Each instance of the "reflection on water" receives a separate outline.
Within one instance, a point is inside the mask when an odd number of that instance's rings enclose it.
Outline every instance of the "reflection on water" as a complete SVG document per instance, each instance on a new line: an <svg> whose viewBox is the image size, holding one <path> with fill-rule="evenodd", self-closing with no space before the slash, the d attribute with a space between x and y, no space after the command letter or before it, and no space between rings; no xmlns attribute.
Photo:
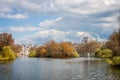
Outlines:
<svg viewBox="0 0 120 80"><path fill-rule="evenodd" d="M5 63L4 62L0 62L0 80L120 80L120 69L116 68L113 68L106 64L107 63L103 60L94 58L86 58L68 59L59 59L41 58L19 58L14 61Z"/></svg>

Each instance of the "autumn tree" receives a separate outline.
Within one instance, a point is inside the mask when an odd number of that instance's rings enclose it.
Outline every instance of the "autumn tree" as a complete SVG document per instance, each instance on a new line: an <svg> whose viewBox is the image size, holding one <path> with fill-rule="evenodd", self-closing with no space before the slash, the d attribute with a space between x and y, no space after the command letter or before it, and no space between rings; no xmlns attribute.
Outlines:
<svg viewBox="0 0 120 80"><path fill-rule="evenodd" d="M37 49L37 48L36 44L35 46L30 47L29 52Z"/></svg>
<svg viewBox="0 0 120 80"><path fill-rule="evenodd" d="M113 50L115 56L116 55L120 55L120 27L119 30L116 32L112 33L112 34L109 38L105 45L106 45L106 47L112 50Z"/></svg>
<svg viewBox="0 0 120 80"><path fill-rule="evenodd" d="M37 48L36 47L36 51L37 57L46 57L46 47L42 46L41 46Z"/></svg>
<svg viewBox="0 0 120 80"><path fill-rule="evenodd" d="M60 51L60 47L59 44L52 40L53 41L47 42L45 46L46 46L46 56L49 57L57 57Z"/></svg>
<svg viewBox="0 0 120 80"><path fill-rule="evenodd" d="M22 46L18 44L14 44L16 45L12 45L12 49L15 53L19 53L22 49Z"/></svg>
<svg viewBox="0 0 120 80"><path fill-rule="evenodd" d="M113 50L114 56L118 56L119 55L120 57L120 14L118 17L118 21L119 27L117 31L112 33L109 37L108 40L105 45L106 45L106 47L112 50Z"/></svg>
<svg viewBox="0 0 120 80"><path fill-rule="evenodd" d="M7 46L13 46L14 44L14 40L12 36L12 34L8 33L0 33L0 49L1 51L2 47Z"/></svg>
<svg viewBox="0 0 120 80"><path fill-rule="evenodd" d="M63 54L67 57L72 57L73 56L73 52L75 52L75 49L72 45L72 44L65 42L61 42L63 43L60 43L61 50Z"/></svg>

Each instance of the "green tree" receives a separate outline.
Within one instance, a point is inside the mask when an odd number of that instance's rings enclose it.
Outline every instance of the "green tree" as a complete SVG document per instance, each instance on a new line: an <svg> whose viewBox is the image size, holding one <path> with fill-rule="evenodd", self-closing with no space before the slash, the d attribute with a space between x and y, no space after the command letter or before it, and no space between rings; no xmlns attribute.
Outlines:
<svg viewBox="0 0 120 80"><path fill-rule="evenodd" d="M112 50L108 49L104 49L103 51L102 49L102 53L101 57L107 58L112 57Z"/></svg>
<svg viewBox="0 0 120 80"><path fill-rule="evenodd" d="M102 55L102 50L99 48L98 47L95 51L95 57L101 57Z"/></svg>
<svg viewBox="0 0 120 80"><path fill-rule="evenodd" d="M4 58L13 59L17 58L15 56L15 54L13 50L12 50L10 46L4 46L2 49L2 54Z"/></svg>
<svg viewBox="0 0 120 80"><path fill-rule="evenodd" d="M31 57L36 57L37 55L35 50L32 50L29 54L28 56Z"/></svg>

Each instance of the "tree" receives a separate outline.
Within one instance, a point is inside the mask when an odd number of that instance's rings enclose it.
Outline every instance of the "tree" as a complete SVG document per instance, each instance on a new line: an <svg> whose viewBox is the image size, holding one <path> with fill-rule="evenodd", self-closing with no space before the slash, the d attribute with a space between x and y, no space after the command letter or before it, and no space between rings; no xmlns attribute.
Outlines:
<svg viewBox="0 0 120 80"><path fill-rule="evenodd" d="M41 47L36 48L36 51L37 57L46 57L46 48L43 46L39 46Z"/></svg>
<svg viewBox="0 0 120 80"><path fill-rule="evenodd" d="M48 42L45 44L46 48L46 56L49 57L57 57L60 51L60 47L59 44L52 40L53 41Z"/></svg>
<svg viewBox="0 0 120 80"><path fill-rule="evenodd" d="M37 55L35 50L32 50L29 54L28 56L31 57L36 57Z"/></svg>
<svg viewBox="0 0 120 80"><path fill-rule="evenodd" d="M95 51L95 57L101 57L102 55L102 50L99 48L98 47Z"/></svg>
<svg viewBox="0 0 120 80"><path fill-rule="evenodd" d="M65 57L73 57L73 52L75 52L75 50L73 46L69 43L65 42L62 42L61 44L60 42L60 46L63 54L67 56Z"/></svg>
<svg viewBox="0 0 120 80"><path fill-rule="evenodd" d="M8 33L0 33L0 49L1 51L2 47L7 46L13 46L14 44L14 39L12 38L12 34Z"/></svg>
<svg viewBox="0 0 120 80"><path fill-rule="evenodd" d="M13 50L12 50L10 46L4 46L2 49L2 54L4 58L13 59L17 58L15 56L15 54Z"/></svg>
<svg viewBox="0 0 120 80"><path fill-rule="evenodd" d="M12 46L12 50L16 53L18 53L22 50L22 46L18 44L16 44Z"/></svg>
<svg viewBox="0 0 120 80"><path fill-rule="evenodd" d="M114 56L115 56L119 55L120 57L120 27L119 30L113 33L112 34L109 38L107 42L106 43L106 47L112 50L113 50Z"/></svg>
<svg viewBox="0 0 120 80"><path fill-rule="evenodd" d="M90 55L93 56L95 55L91 54L94 53L97 48L101 48L101 47L103 44L99 42L93 41L89 41L91 42L88 42L84 44L79 44L77 48L77 50L79 53L79 55L80 53L82 57L83 56L87 55L87 53L91 53Z"/></svg>
<svg viewBox="0 0 120 80"><path fill-rule="evenodd" d="M120 66L120 13L119 11L118 22L119 26L118 31L117 31L113 33L112 34L109 38L107 44L106 42L106 47L112 50L114 54L112 58L107 59L107 62L112 65L115 66Z"/></svg>

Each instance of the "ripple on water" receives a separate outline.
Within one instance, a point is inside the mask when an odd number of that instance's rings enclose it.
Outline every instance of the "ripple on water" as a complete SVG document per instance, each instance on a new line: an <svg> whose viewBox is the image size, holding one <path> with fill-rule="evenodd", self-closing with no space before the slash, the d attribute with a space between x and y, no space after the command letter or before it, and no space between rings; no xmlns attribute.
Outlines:
<svg viewBox="0 0 120 80"><path fill-rule="evenodd" d="M93 58L83 58L65 59L59 59L41 58L19 58L14 61L9 63L5 63L5 64L0 63L0 80L33 80L120 80L120 69L111 68L104 60Z"/></svg>

